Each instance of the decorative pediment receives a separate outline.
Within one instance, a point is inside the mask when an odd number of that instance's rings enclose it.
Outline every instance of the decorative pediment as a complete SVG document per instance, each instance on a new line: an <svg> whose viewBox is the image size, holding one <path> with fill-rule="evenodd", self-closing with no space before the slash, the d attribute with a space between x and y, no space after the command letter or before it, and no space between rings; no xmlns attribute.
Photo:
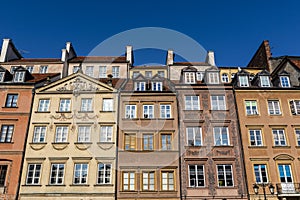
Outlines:
<svg viewBox="0 0 300 200"><path fill-rule="evenodd" d="M81 73L76 73L55 82L44 87L39 89L38 92L49 92L72 93L75 95L77 95L81 93L90 92L110 91L113 92L114 88L99 81L89 77Z"/></svg>
<svg viewBox="0 0 300 200"><path fill-rule="evenodd" d="M197 70L195 67L189 66L184 68L181 70L184 72L196 72Z"/></svg>
<svg viewBox="0 0 300 200"><path fill-rule="evenodd" d="M288 160L293 161L294 159L295 158L287 154L280 154L278 155L273 158L275 161L280 160Z"/></svg>

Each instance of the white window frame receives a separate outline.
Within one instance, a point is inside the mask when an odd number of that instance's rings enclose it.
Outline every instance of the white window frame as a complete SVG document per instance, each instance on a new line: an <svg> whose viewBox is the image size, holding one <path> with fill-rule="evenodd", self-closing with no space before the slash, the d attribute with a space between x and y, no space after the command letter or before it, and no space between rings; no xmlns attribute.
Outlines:
<svg viewBox="0 0 300 200"><path fill-rule="evenodd" d="M49 111L50 103L50 99L40 99L39 102L38 108L38 112L47 112Z"/></svg>
<svg viewBox="0 0 300 200"><path fill-rule="evenodd" d="M280 76L280 83L281 87L290 87L290 80L288 76Z"/></svg>
<svg viewBox="0 0 300 200"><path fill-rule="evenodd" d="M291 112L293 115L300 115L300 100L291 100L289 101Z"/></svg>
<svg viewBox="0 0 300 200"><path fill-rule="evenodd" d="M82 98L81 101L81 107L80 111L83 112L89 112L93 111L92 106L93 108L93 99L91 98Z"/></svg>
<svg viewBox="0 0 300 200"><path fill-rule="evenodd" d="M43 74L46 73L47 73L48 69L48 65L41 65L39 69L39 73Z"/></svg>
<svg viewBox="0 0 300 200"><path fill-rule="evenodd" d="M300 128L296 128L295 131L296 140L297 146L300 146Z"/></svg>
<svg viewBox="0 0 300 200"><path fill-rule="evenodd" d="M17 107L18 105L18 99L19 95L17 94L7 94L6 102L5 103L5 107L12 107L10 108L14 107Z"/></svg>
<svg viewBox="0 0 300 200"><path fill-rule="evenodd" d="M49 183L51 185L62 185L64 182L65 165L64 163L52 163L51 166L51 170L50 174ZM54 170L53 167L56 166L58 167ZM51 181L54 179L54 182ZM63 169L60 168L62 167Z"/></svg>
<svg viewBox="0 0 300 200"><path fill-rule="evenodd" d="M195 84L196 83L195 78L195 72L184 72L185 82L187 84Z"/></svg>
<svg viewBox="0 0 300 200"><path fill-rule="evenodd" d="M40 180L42 169L42 164L40 163L29 163L27 167L26 184L27 185L38 185L40 184ZM32 165L33 167L33 168L31 167ZM31 179L31 181L28 180ZM38 168L39 165L39 170Z"/></svg>
<svg viewBox="0 0 300 200"><path fill-rule="evenodd" d="M259 114L258 109L258 104L256 100L245 100L245 105L246 115L257 115Z"/></svg>
<svg viewBox="0 0 300 200"><path fill-rule="evenodd" d="M205 170L204 165L188 165L188 169L189 183L189 187L205 187ZM203 184L199 184L199 176L203 176ZM191 171L191 167L194 167L195 169L195 174L192 174ZM195 176L195 178L192 178L192 176ZM191 183L193 182L194 184Z"/></svg>
<svg viewBox="0 0 300 200"><path fill-rule="evenodd" d="M91 126L84 125L80 125L79 127L78 125L78 140L76 141L83 143L87 142L91 142Z"/></svg>
<svg viewBox="0 0 300 200"><path fill-rule="evenodd" d="M263 146L263 142L262 133L261 129L249 129L249 136L250 146Z"/></svg>
<svg viewBox="0 0 300 200"><path fill-rule="evenodd" d="M14 132L14 125L8 124L2 124L1 128L0 139L0 143L11 143L12 141L13 136Z"/></svg>
<svg viewBox="0 0 300 200"><path fill-rule="evenodd" d="M61 100L60 98L59 111L60 112L70 112L71 110L71 99L67 98L62 98Z"/></svg>
<svg viewBox="0 0 300 200"><path fill-rule="evenodd" d="M224 83L228 83L229 82L229 78L227 73L222 73L222 82Z"/></svg>
<svg viewBox="0 0 300 200"><path fill-rule="evenodd" d="M164 191L174 191L175 189L175 172L173 171L161 171L161 190ZM169 175L173 174L172 175L172 176Z"/></svg>
<svg viewBox="0 0 300 200"><path fill-rule="evenodd" d="M88 176L89 164L87 163L76 163L75 162L74 167L73 183L74 185L78 185L82 184L83 185L88 183ZM77 183L76 179L80 180ZM80 176L76 176L77 173ZM78 169L77 167L78 165ZM85 166L87 167L84 167Z"/></svg>
<svg viewBox="0 0 300 200"><path fill-rule="evenodd" d="M113 136L113 126L106 125L108 126L101 126L100 129L100 142L113 142L112 138Z"/></svg>
<svg viewBox="0 0 300 200"><path fill-rule="evenodd" d="M276 129L272 129L272 133L274 142L274 146L287 146L287 143L285 134L285 130L282 128L278 128Z"/></svg>
<svg viewBox="0 0 300 200"><path fill-rule="evenodd" d="M214 145L217 146L230 146L230 139L228 129L228 127L223 127L219 126L221 127L213 127L214 139Z"/></svg>
<svg viewBox="0 0 300 200"><path fill-rule="evenodd" d="M187 145L190 146L202 146L203 142L202 144L202 128L200 127L186 127L186 131Z"/></svg>
<svg viewBox="0 0 300 200"><path fill-rule="evenodd" d="M4 82L5 72L0 72L0 82Z"/></svg>
<svg viewBox="0 0 300 200"><path fill-rule="evenodd" d="M132 74L132 78L135 78L139 76L140 72L138 71L134 71Z"/></svg>
<svg viewBox="0 0 300 200"><path fill-rule="evenodd" d="M107 66L99 66L99 78L107 78Z"/></svg>
<svg viewBox="0 0 300 200"><path fill-rule="evenodd" d="M172 117L171 110L171 105L169 104L163 104L161 105L160 106L160 118L167 119L171 118Z"/></svg>
<svg viewBox="0 0 300 200"><path fill-rule="evenodd" d="M27 71L31 73L33 73L34 67L35 66L26 66Z"/></svg>
<svg viewBox="0 0 300 200"><path fill-rule="evenodd" d="M102 102L103 102L102 109L102 111L110 111L110 112L114 110L113 107L113 103L114 103L112 98L104 98Z"/></svg>
<svg viewBox="0 0 300 200"><path fill-rule="evenodd" d="M46 130L47 130L46 126L35 126L34 129L33 137L33 141L31 142L36 143L44 143L46 140Z"/></svg>
<svg viewBox="0 0 300 200"><path fill-rule="evenodd" d="M208 72L208 83L211 84L219 84L220 80L219 82L219 73L217 72Z"/></svg>
<svg viewBox="0 0 300 200"><path fill-rule="evenodd" d="M249 87L249 83L248 76L242 75L244 76L238 76L239 78L239 86L242 87Z"/></svg>
<svg viewBox="0 0 300 200"><path fill-rule="evenodd" d="M112 168L112 164L110 163L98 163L97 178L97 184L101 185L110 184L111 184ZM101 167L102 166L104 167Z"/></svg>
<svg viewBox="0 0 300 200"><path fill-rule="evenodd" d="M152 91L162 91L163 85L162 87L162 82L153 82L151 83L152 85Z"/></svg>
<svg viewBox="0 0 300 200"><path fill-rule="evenodd" d="M142 190L145 191L154 191L155 189L155 179L156 181L155 176L155 171L143 171L142 174Z"/></svg>
<svg viewBox="0 0 300 200"><path fill-rule="evenodd" d="M211 98L211 109L214 110L226 110L226 104L225 95L212 95Z"/></svg>
<svg viewBox="0 0 300 200"><path fill-rule="evenodd" d="M268 111L269 115L281 115L281 111L280 104L279 100L268 100Z"/></svg>
<svg viewBox="0 0 300 200"><path fill-rule="evenodd" d="M261 87L270 87L270 80L269 76L260 76L260 81Z"/></svg>
<svg viewBox="0 0 300 200"><path fill-rule="evenodd" d="M268 177L267 166L264 164L254 164L253 167L254 168L255 180L256 183L268 183ZM263 166L265 170L264 172L263 170ZM263 180L266 179L265 181ZM257 169L256 167L257 165ZM258 180L259 178L259 182Z"/></svg>
<svg viewBox="0 0 300 200"><path fill-rule="evenodd" d="M199 96L197 95L186 95L185 98L185 110L200 110Z"/></svg>
<svg viewBox="0 0 300 200"><path fill-rule="evenodd" d="M14 82L24 82L25 76L25 71L16 71L14 74Z"/></svg>
<svg viewBox="0 0 300 200"><path fill-rule="evenodd" d="M68 126L58 126L56 127L55 138L55 143L63 143L67 142L68 138Z"/></svg>
<svg viewBox="0 0 300 200"><path fill-rule="evenodd" d="M73 66L73 73L77 73L81 68L80 66Z"/></svg>
<svg viewBox="0 0 300 200"><path fill-rule="evenodd" d="M122 172L122 187L123 191L134 191L135 189L135 172L131 171L126 171L128 172Z"/></svg>
<svg viewBox="0 0 300 200"><path fill-rule="evenodd" d="M146 82L142 82L138 81L140 82L135 82L135 91L146 91Z"/></svg>
<svg viewBox="0 0 300 200"><path fill-rule="evenodd" d="M233 174L232 165L228 164L219 164L215 167L217 167L217 173L218 183L218 187L234 187L234 179ZM225 176L230 174L228 172L227 170L226 172L226 166L230 166L230 172L232 185L228 185L228 177ZM226 185L220 185L219 175L220 176L221 174L224 178L225 183L224 184ZM218 169L219 166L223 168L222 171L219 171L219 167Z"/></svg>
<svg viewBox="0 0 300 200"><path fill-rule="evenodd" d="M119 78L120 76L120 66L112 66L112 74L113 78Z"/></svg>
<svg viewBox="0 0 300 200"><path fill-rule="evenodd" d="M204 77L204 74L206 73L202 72L196 72L196 77L198 81L203 81Z"/></svg>
<svg viewBox="0 0 300 200"><path fill-rule="evenodd" d="M163 71L158 71L157 73L160 77L164 78L165 76L165 72Z"/></svg>
<svg viewBox="0 0 300 200"><path fill-rule="evenodd" d="M154 118L154 105L143 105L143 118L151 119Z"/></svg>
<svg viewBox="0 0 300 200"><path fill-rule="evenodd" d="M125 118L128 119L132 119L136 118L136 105L131 105L132 104L128 105L125 105Z"/></svg>
<svg viewBox="0 0 300 200"><path fill-rule="evenodd" d="M94 77L94 66L86 66L85 74L88 76L93 77Z"/></svg>

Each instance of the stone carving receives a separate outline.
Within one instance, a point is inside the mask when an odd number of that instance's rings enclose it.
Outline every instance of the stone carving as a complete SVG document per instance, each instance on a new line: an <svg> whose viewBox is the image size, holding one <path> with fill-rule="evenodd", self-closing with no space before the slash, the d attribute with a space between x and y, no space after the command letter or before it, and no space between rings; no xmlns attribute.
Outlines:
<svg viewBox="0 0 300 200"><path fill-rule="evenodd" d="M75 79L75 81L67 83L63 86L58 88L57 91L63 92L66 91L73 91L73 94L76 96L78 96L80 92L85 91L95 91L93 92L99 91L99 88L95 87L92 83L87 83L89 82L84 81L80 78L79 77Z"/></svg>
<svg viewBox="0 0 300 200"><path fill-rule="evenodd" d="M50 118L53 119L61 121L65 121L73 118L73 116L71 113L68 117L65 113L60 113L57 115L51 115Z"/></svg>

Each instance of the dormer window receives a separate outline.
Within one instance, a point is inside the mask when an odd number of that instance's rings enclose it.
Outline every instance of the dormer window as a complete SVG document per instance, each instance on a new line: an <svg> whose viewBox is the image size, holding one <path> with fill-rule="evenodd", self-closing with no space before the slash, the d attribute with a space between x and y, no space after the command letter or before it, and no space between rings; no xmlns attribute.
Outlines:
<svg viewBox="0 0 300 200"><path fill-rule="evenodd" d="M197 80L199 81L203 81L204 76L204 72L197 72L196 76L197 74Z"/></svg>
<svg viewBox="0 0 300 200"><path fill-rule="evenodd" d="M158 71L158 75L161 77L165 77L165 75L164 71Z"/></svg>
<svg viewBox="0 0 300 200"><path fill-rule="evenodd" d="M0 72L0 82L3 82L4 80L4 78L5 72Z"/></svg>
<svg viewBox="0 0 300 200"><path fill-rule="evenodd" d="M280 80L281 87L290 87L290 81L288 76L282 76L281 75Z"/></svg>
<svg viewBox="0 0 300 200"><path fill-rule="evenodd" d="M209 72L208 75L208 83L213 84L219 84L219 73L217 72Z"/></svg>
<svg viewBox="0 0 300 200"><path fill-rule="evenodd" d="M140 73L138 72L133 72L132 78L136 78Z"/></svg>
<svg viewBox="0 0 300 200"><path fill-rule="evenodd" d="M152 91L162 91L162 82L152 82Z"/></svg>
<svg viewBox="0 0 300 200"><path fill-rule="evenodd" d="M33 71L34 66L27 66L26 68L28 72L32 73Z"/></svg>
<svg viewBox="0 0 300 200"><path fill-rule="evenodd" d="M269 76L260 76L260 81L261 87L270 87L270 83Z"/></svg>
<svg viewBox="0 0 300 200"><path fill-rule="evenodd" d="M227 83L229 82L228 74L227 73L223 73L222 76L222 82Z"/></svg>
<svg viewBox="0 0 300 200"><path fill-rule="evenodd" d="M16 71L14 75L14 82L23 82L24 80L25 75L25 71Z"/></svg>
<svg viewBox="0 0 300 200"><path fill-rule="evenodd" d="M47 73L48 69L48 66L46 65L41 65L39 71L39 73L44 74L42 73Z"/></svg>
<svg viewBox="0 0 300 200"><path fill-rule="evenodd" d="M17 66L12 66L10 70L10 73L13 74L15 73L15 70L19 67Z"/></svg>
<svg viewBox="0 0 300 200"><path fill-rule="evenodd" d="M184 73L185 77L185 83L192 84L196 83L195 82L195 72L186 72Z"/></svg>
<svg viewBox="0 0 300 200"><path fill-rule="evenodd" d="M146 83L144 82L135 82L135 91L145 91L146 89Z"/></svg>
<svg viewBox="0 0 300 200"><path fill-rule="evenodd" d="M239 86L242 87L248 87L249 85L248 76L239 76Z"/></svg>

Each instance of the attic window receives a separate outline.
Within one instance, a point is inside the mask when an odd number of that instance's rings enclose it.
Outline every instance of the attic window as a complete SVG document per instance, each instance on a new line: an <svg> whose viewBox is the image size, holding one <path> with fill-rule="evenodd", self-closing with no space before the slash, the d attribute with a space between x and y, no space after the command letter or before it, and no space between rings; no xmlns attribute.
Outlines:
<svg viewBox="0 0 300 200"><path fill-rule="evenodd" d="M204 72L197 72L197 80L199 81L203 81L204 76Z"/></svg>
<svg viewBox="0 0 300 200"><path fill-rule="evenodd" d="M217 72L209 72L208 75L208 83L213 84L219 84L219 73Z"/></svg>
<svg viewBox="0 0 300 200"><path fill-rule="evenodd" d="M26 68L28 72L32 73L33 71L34 66L27 66Z"/></svg>
<svg viewBox="0 0 300 200"><path fill-rule="evenodd" d="M132 78L135 78L140 74L138 70L137 72L133 72Z"/></svg>
<svg viewBox="0 0 300 200"><path fill-rule="evenodd" d="M223 73L222 76L222 82L227 83L229 82L229 78L227 73Z"/></svg>
<svg viewBox="0 0 300 200"><path fill-rule="evenodd" d="M15 73L15 70L19 67L17 66L12 66L10 70L10 73L13 74Z"/></svg>
<svg viewBox="0 0 300 200"><path fill-rule="evenodd" d="M290 83L289 78L288 76L282 76L281 75L280 80L281 87L290 87Z"/></svg>
<svg viewBox="0 0 300 200"><path fill-rule="evenodd" d="M15 71L14 78L14 82L24 82L25 72L23 71L17 71L16 73Z"/></svg>
<svg viewBox="0 0 300 200"><path fill-rule="evenodd" d="M0 82L3 82L4 80L4 78L5 72L0 72Z"/></svg>
<svg viewBox="0 0 300 200"><path fill-rule="evenodd" d="M193 72L185 72L184 75L185 79L185 83L194 84L195 82L195 73Z"/></svg>
<svg viewBox="0 0 300 200"><path fill-rule="evenodd" d="M268 76L260 76L260 81L261 87L270 87L270 81Z"/></svg>
<svg viewBox="0 0 300 200"><path fill-rule="evenodd" d="M146 89L146 83L144 82L135 82L135 91L145 91Z"/></svg>
<svg viewBox="0 0 300 200"><path fill-rule="evenodd" d="M248 77L249 76L239 76L239 86L242 87L248 87L249 86Z"/></svg>

